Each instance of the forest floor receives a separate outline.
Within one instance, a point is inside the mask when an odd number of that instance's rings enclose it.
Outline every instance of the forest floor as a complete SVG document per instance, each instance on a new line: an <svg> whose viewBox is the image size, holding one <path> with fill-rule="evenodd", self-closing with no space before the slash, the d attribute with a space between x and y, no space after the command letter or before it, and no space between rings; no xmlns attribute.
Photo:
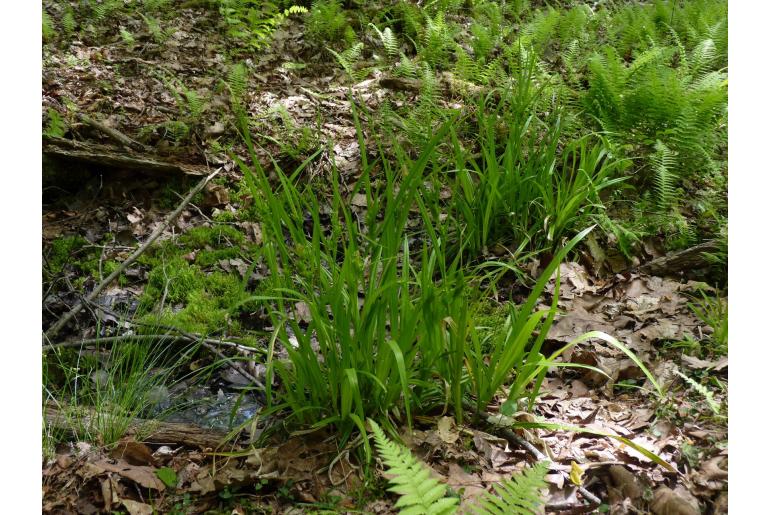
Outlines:
<svg viewBox="0 0 770 515"><path fill-rule="evenodd" d="M289 15L257 49L222 29L221 12L203 2L172 3L159 11L119 11L99 20L74 10L79 31L54 36L43 50L43 316L45 332L161 227L160 237L57 334L44 337L45 454L43 465L43 513L397 513L380 464L366 467L354 445L341 445L329 428L309 432L281 421L281 412L254 418L265 405L265 391L254 388L254 380L264 383L273 329L269 309L249 299L268 295L268 265L257 257L264 230L237 159L250 164L232 101L233 87L242 91L239 105L247 116L262 167L292 170L312 156L300 177L315 188L320 204L332 204L332 179L357 218L367 218L367 197L356 186L362 175L361 154L377 155L383 140L375 124L364 124L360 140L352 104L366 120L386 104L409 110L422 94L362 57L361 75L344 70L327 50L309 37L306 15ZM557 290L558 313L543 342L546 356L589 331L602 331L622 341L656 377L661 395L634 360L616 347L594 339L567 349L561 359L585 368L552 367L530 412L516 412L515 422L543 421L586 430L516 429L515 440L472 416L459 425L448 406L415 416L411 431L403 419L398 429L404 444L445 482L464 505L537 459L550 459L546 513L723 513L727 511L727 355L712 344L718 331L692 308L720 305L725 298L706 272L645 274L641 265L673 254L661 236L644 238L630 259L613 246L612 237L598 235L559 265L560 286L552 276L538 305L548 309ZM153 402L130 412L130 418L161 420L167 433L152 424L113 426L109 417L123 417L115 391L128 390L111 361L131 337L154 339L143 362L145 375L158 378L149 388ZM543 254L518 262L520 274L503 279L488 302L483 325L503 324L505 302L522 302L549 259ZM194 185L216 170L217 174L166 228L162 223ZM467 112L475 106L464 97L443 89L435 101L439 108ZM59 27L70 2L42 2ZM483 260L504 260L513 246L485 247ZM307 308L298 302L293 312L301 325L309 322ZM78 405L78 389L98 391L104 391ZM176 368L160 362L162 353L174 353ZM249 72L241 79L233 69L239 61ZM652 452L657 459L638 451L629 441ZM186 355L185 346L207 342ZM385 143L388 153L400 145ZM105 419L89 425L87 417Z"/></svg>

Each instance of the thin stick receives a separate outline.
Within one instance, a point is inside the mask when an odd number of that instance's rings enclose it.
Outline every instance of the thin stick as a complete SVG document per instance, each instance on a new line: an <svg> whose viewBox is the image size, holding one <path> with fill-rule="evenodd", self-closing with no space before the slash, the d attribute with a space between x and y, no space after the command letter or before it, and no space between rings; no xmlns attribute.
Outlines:
<svg viewBox="0 0 770 515"><path fill-rule="evenodd" d="M512 444L517 444L541 461L551 461L548 457L538 450L534 445L515 434L511 429L505 428L500 429L500 435ZM582 486L578 486L578 490L591 504L600 505L601 501L599 498Z"/></svg>
<svg viewBox="0 0 770 515"><path fill-rule="evenodd" d="M201 342L202 345L221 359L229 363L232 368L245 378L249 380L259 389L265 392L265 387L258 378L246 370L238 363L230 359L226 356L214 346L205 342ZM177 328L175 330L181 334L194 340L195 336L181 329Z"/></svg>
<svg viewBox="0 0 770 515"><path fill-rule="evenodd" d="M84 300L78 301L74 307L73 307L44 333L43 341L49 341L83 308L84 304L93 300L97 295L117 278L123 271L149 248L152 244L181 213L194 196L202 190L208 182L218 174L222 168L219 168L199 182L188 194L173 212L168 215L164 220L153 232L147 240L135 251L114 271L98 285L94 289Z"/></svg>
<svg viewBox="0 0 770 515"><path fill-rule="evenodd" d="M109 127L100 122L97 121L84 114L77 112L76 115L79 119L88 125L102 132L111 138L125 146L140 152L149 152L149 149L140 143L132 139L115 129Z"/></svg>
<svg viewBox="0 0 770 515"><path fill-rule="evenodd" d="M491 426L497 430L495 431L512 445L521 447L533 456L539 461L553 461L536 448L534 445L515 434L510 428L501 427L495 422L493 417L487 414L475 411L475 407L468 405L468 408L479 415ZM578 491L582 494L584 498L592 504L600 505L602 500L582 486L578 486ZM567 475L563 471L562 475Z"/></svg>
<svg viewBox="0 0 770 515"><path fill-rule="evenodd" d="M42 350L45 351L62 348L71 348L89 345L103 344L106 345L123 341L161 340L166 339L175 341L196 342L200 342L216 346L232 348L244 352L255 352L257 349L244 346L234 342L200 337L201 338L193 338L183 335L155 334L132 334L98 338L68 341L52 344L43 345Z"/></svg>

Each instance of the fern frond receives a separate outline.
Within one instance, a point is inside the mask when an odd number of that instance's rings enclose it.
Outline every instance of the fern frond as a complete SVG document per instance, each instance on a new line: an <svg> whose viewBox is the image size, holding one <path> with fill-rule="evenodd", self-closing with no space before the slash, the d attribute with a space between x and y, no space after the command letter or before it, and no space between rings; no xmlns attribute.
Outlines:
<svg viewBox="0 0 770 515"><path fill-rule="evenodd" d="M100 3L92 3L92 12L94 17L97 21L101 21L105 19L111 15L113 11L117 10L122 2L121 0L105 0Z"/></svg>
<svg viewBox="0 0 770 515"><path fill-rule="evenodd" d="M242 63L238 63L231 67L228 73L227 84L230 90L233 99L240 101L245 93L247 86L247 80L248 72L245 65Z"/></svg>
<svg viewBox="0 0 770 515"><path fill-rule="evenodd" d="M716 56L717 61L715 64L718 66L726 66L727 62L728 48L728 36L727 23L725 23L725 18L724 18L706 28L706 35L714 42L717 55Z"/></svg>
<svg viewBox="0 0 770 515"><path fill-rule="evenodd" d="M440 68L444 63L446 59L448 50L453 44L452 36L450 32L449 27L445 21L443 12L439 11L433 18L425 14L425 27L422 40L423 42L423 47L420 52L425 61L435 68Z"/></svg>
<svg viewBox="0 0 770 515"><path fill-rule="evenodd" d="M74 33L77 25L72 8L68 7L65 11L62 20L62 28L67 36L68 36Z"/></svg>
<svg viewBox="0 0 770 515"><path fill-rule="evenodd" d="M196 91L185 88L184 93L186 101L187 108L189 112L190 117L194 120L199 119L202 114L204 107L204 100L200 97Z"/></svg>
<svg viewBox="0 0 770 515"><path fill-rule="evenodd" d="M703 385L678 371L674 372L685 380L689 385L705 399L709 407L715 415L719 415L721 408L719 404L714 398L714 393Z"/></svg>
<svg viewBox="0 0 770 515"><path fill-rule="evenodd" d="M190 132L190 129L188 125L182 121L178 120L173 120L165 122L161 125L165 130L168 137L176 143L186 139Z"/></svg>
<svg viewBox="0 0 770 515"><path fill-rule="evenodd" d="M383 461L388 468L387 472L394 476L389 480L392 485L389 491L397 493L401 496L394 507L401 509L400 514L405 515L418 515L422 514L441 515L448 515L456 512L458 501L457 497L446 497L447 487L432 476L430 468L413 457L409 450L389 440L379 426L374 421L369 420L377 449Z"/></svg>
<svg viewBox="0 0 770 515"><path fill-rule="evenodd" d="M675 153L659 140L655 143L655 153L651 156L651 160L653 168L654 180L658 200L660 207L668 207L672 205L675 197L675 186L677 177L675 172L676 162Z"/></svg>
<svg viewBox="0 0 770 515"><path fill-rule="evenodd" d="M569 81L574 83L577 82L578 68L578 62L580 47L580 41L577 39L573 39L568 45L566 50L562 53L562 59L567 72L567 76Z"/></svg>
<svg viewBox="0 0 770 515"><path fill-rule="evenodd" d="M632 75L647 65L660 59L664 56L666 49L663 47L657 46L653 46L635 58L633 62L629 67L628 74Z"/></svg>
<svg viewBox="0 0 770 515"><path fill-rule="evenodd" d="M511 514L536 514L545 501L539 490L548 487L544 477L548 471L548 466L546 462L539 462L533 466L503 482L493 486L497 496L487 492L479 499L479 505L472 507L475 513L484 515Z"/></svg>
<svg viewBox="0 0 770 515"><path fill-rule="evenodd" d="M356 80L361 75L354 69L354 65L361 59L363 48L363 42L358 42L348 49L340 53L337 52L330 48L328 49L340 64L351 79Z"/></svg>
<svg viewBox="0 0 770 515"><path fill-rule="evenodd" d="M135 39L132 33L123 27L119 27L119 32L122 40L127 46L132 47L135 43Z"/></svg>
<svg viewBox="0 0 770 515"><path fill-rule="evenodd" d="M470 27L470 31L473 36L471 43L474 53L474 55L477 59L486 60L496 44L496 41L491 28L484 24L475 21Z"/></svg>
<svg viewBox="0 0 770 515"><path fill-rule="evenodd" d="M478 83L481 74L478 63L466 53L464 49L458 48L456 52L457 58L455 64L455 70L454 72L456 76L463 80Z"/></svg>
<svg viewBox="0 0 770 515"><path fill-rule="evenodd" d="M710 69L717 57L717 52L713 39L705 39L698 43L691 53L689 59L693 76L698 78L706 74Z"/></svg>
<svg viewBox="0 0 770 515"><path fill-rule="evenodd" d="M670 25L666 25L668 29L670 35L677 48L680 61L679 67L685 75L689 74L689 70L690 68L686 49L680 38L678 33Z"/></svg>
<svg viewBox="0 0 770 515"><path fill-rule="evenodd" d="M296 14L305 14L309 12L307 8L303 6L296 5L292 5L283 11L283 16L286 17Z"/></svg>
<svg viewBox="0 0 770 515"><path fill-rule="evenodd" d="M396 66L394 72L396 76L408 78L416 78L418 74L418 68L416 64L404 54L402 52L400 60Z"/></svg>
<svg viewBox="0 0 770 515"><path fill-rule="evenodd" d="M399 56L399 48L400 46L397 38L389 26L382 31L375 25L371 23L369 25L375 30L385 50L386 54L389 59L394 60Z"/></svg>
<svg viewBox="0 0 770 515"><path fill-rule="evenodd" d="M48 41L52 39L56 35L56 31L54 26L53 21L49 14L44 10L42 12L42 37L44 41Z"/></svg>

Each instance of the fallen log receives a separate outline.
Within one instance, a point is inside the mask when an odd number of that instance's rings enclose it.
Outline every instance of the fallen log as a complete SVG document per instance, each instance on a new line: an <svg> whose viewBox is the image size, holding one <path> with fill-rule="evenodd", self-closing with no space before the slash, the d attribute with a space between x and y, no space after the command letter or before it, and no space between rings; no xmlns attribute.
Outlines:
<svg viewBox="0 0 770 515"><path fill-rule="evenodd" d="M164 422L134 418L129 423L130 431L142 442L159 445L181 445L194 448L215 450L225 442L226 433L204 428L190 424ZM54 428L65 431L73 431L73 418L77 426L90 427L97 419L103 426L105 417L115 417L119 416L99 413L87 408L68 408L63 410L49 404L44 408L44 415L46 424Z"/></svg>
<svg viewBox="0 0 770 515"><path fill-rule="evenodd" d="M709 240L701 244L654 259L637 267L634 271L652 275L661 276L692 270L696 270L708 268L711 264L706 254L718 252L721 246L717 240Z"/></svg>
<svg viewBox="0 0 770 515"><path fill-rule="evenodd" d="M67 139L43 136L43 155L49 157L65 160L82 162L96 165L149 172L184 174L200 176L208 174L206 166L185 164L165 161L143 155L137 155L119 151L112 147L76 141Z"/></svg>
<svg viewBox="0 0 770 515"><path fill-rule="evenodd" d="M462 80L455 77L450 73L444 71L439 78L438 86L445 95L477 95L491 92L494 98L499 100L500 96L500 91L487 89L467 81ZM421 79L415 79L391 76L386 76L379 80L380 86L392 90L418 93L422 90L424 83Z"/></svg>

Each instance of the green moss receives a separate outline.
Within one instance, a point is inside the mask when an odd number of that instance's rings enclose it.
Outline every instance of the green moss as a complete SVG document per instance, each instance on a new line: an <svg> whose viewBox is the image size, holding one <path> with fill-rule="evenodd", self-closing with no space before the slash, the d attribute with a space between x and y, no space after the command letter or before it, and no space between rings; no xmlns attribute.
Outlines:
<svg viewBox="0 0 770 515"><path fill-rule="evenodd" d="M488 327L494 329L502 327L509 313L509 308L505 305L486 300L479 303L477 306L475 321L475 325L481 327Z"/></svg>
<svg viewBox="0 0 770 515"><path fill-rule="evenodd" d="M240 326L229 318L234 305L247 295L243 290L240 278L236 275L222 272L204 273L198 265L192 265L177 255L164 263L153 268L149 274L148 283L140 305L139 312L144 314L143 321L147 323L155 323L174 326L189 332L205 334L220 332L237 332ZM164 297L165 290L165 300L162 314L150 313ZM172 313L172 308L179 305L183 306L181 310Z"/></svg>
<svg viewBox="0 0 770 515"><path fill-rule="evenodd" d="M232 259L238 257L240 254L240 249L236 247L232 247L228 248L211 250L200 250L196 255L195 263L202 267L208 267L213 265L224 259Z"/></svg>
<svg viewBox="0 0 770 515"><path fill-rule="evenodd" d="M69 236L56 239L52 243L46 257L47 267L46 274L49 278L55 276L62 272L65 266L73 263L73 257L89 242L81 236Z"/></svg>
<svg viewBox="0 0 770 515"><path fill-rule="evenodd" d="M200 269L191 265L180 257L174 257L168 261L153 268L149 273L148 282L145 292L145 299L154 301L161 299L165 290L165 301L172 304L186 301L187 297L190 292L202 289L205 284L205 276Z"/></svg>
<svg viewBox="0 0 770 515"><path fill-rule="evenodd" d="M237 219L236 214L229 211L222 210L216 213L213 217L213 221L224 223L235 222Z"/></svg>
<svg viewBox="0 0 770 515"><path fill-rule="evenodd" d="M151 324L157 324L176 327L187 332L199 334L208 334L226 332L230 333L239 331L239 325L235 322L231 321L228 310L221 307L218 299L203 291L191 292L188 298L189 302L187 306L178 312L173 313L167 308L161 315L153 314L143 316L143 322Z"/></svg>
<svg viewBox="0 0 770 515"><path fill-rule="evenodd" d="M191 249L202 249L208 246L216 248L227 245L240 245L244 239L243 233L229 225L217 225L209 227L198 227L191 229L179 237L179 242Z"/></svg>
<svg viewBox="0 0 770 515"><path fill-rule="evenodd" d="M67 268L75 272L80 272L80 276L73 279L73 286L81 289L89 277L99 280L115 271L121 263L115 260L103 260L100 249L96 247L85 248L89 242L81 236L71 236L57 239L52 242L47 254L47 265L44 270L44 279L49 280L62 272ZM121 275L118 284L125 285L127 281L126 277ZM101 276L99 268L101 262Z"/></svg>

